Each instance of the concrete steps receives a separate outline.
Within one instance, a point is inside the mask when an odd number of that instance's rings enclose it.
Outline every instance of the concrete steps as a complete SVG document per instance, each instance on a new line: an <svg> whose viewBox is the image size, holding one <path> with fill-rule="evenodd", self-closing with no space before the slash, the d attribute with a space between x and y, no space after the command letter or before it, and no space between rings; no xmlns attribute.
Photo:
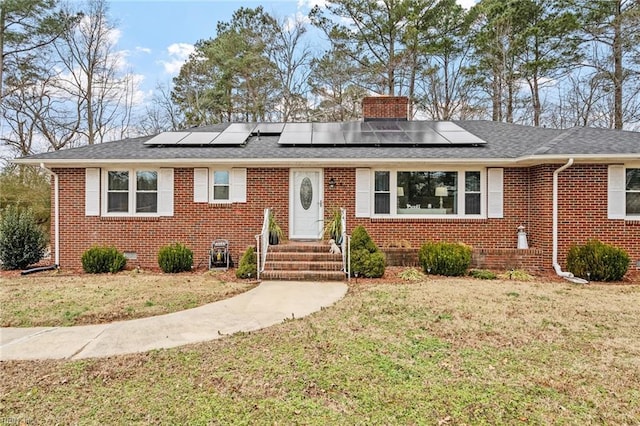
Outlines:
<svg viewBox="0 0 640 426"><path fill-rule="evenodd" d="M290 242L269 247L264 270L261 275L262 280L287 280L310 281L344 281L346 277L342 269L342 254L329 254L329 246L321 242Z"/></svg>

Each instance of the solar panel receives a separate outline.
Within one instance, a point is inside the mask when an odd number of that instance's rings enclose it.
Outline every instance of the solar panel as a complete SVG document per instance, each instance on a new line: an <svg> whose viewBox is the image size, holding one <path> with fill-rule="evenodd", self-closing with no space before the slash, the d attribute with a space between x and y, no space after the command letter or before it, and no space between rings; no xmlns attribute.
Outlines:
<svg viewBox="0 0 640 426"><path fill-rule="evenodd" d="M368 126L374 131L401 131L401 130L396 121L371 121L367 122Z"/></svg>
<svg viewBox="0 0 640 426"><path fill-rule="evenodd" d="M464 131L461 132L457 131L452 131L448 132L440 132L441 136L445 138L452 144L484 144L487 143L483 140L468 132Z"/></svg>
<svg viewBox="0 0 640 426"><path fill-rule="evenodd" d="M416 144L421 145L448 145L449 141L437 133L432 130L428 129L423 131L417 131L407 132L408 137Z"/></svg>
<svg viewBox="0 0 640 426"><path fill-rule="evenodd" d="M281 134L285 126L285 123L258 123L256 127L253 129L253 133L268 134Z"/></svg>
<svg viewBox="0 0 640 426"><path fill-rule="evenodd" d="M256 125L255 123L232 123L219 135L212 142L213 145L241 145L245 143L251 134Z"/></svg>
<svg viewBox="0 0 640 426"><path fill-rule="evenodd" d="M188 136L191 132L165 132L157 135L145 142L145 145L174 145L184 138Z"/></svg>
<svg viewBox="0 0 640 426"><path fill-rule="evenodd" d="M220 135L220 132L192 132L184 138L178 142L178 145L207 145L213 142L216 137Z"/></svg>
<svg viewBox="0 0 640 426"><path fill-rule="evenodd" d="M340 131L319 131L321 132L314 131L312 134L312 145L345 145L345 134Z"/></svg>
<svg viewBox="0 0 640 426"><path fill-rule="evenodd" d="M367 122L345 122L341 123L334 123L339 125L339 130L346 132L354 132L371 131L371 127L369 126Z"/></svg>
<svg viewBox="0 0 640 426"><path fill-rule="evenodd" d="M313 133L318 132L339 132L343 130L342 128L342 124L347 124L345 123L337 123L332 122L328 123L313 123L312 128Z"/></svg>
<svg viewBox="0 0 640 426"><path fill-rule="evenodd" d="M306 144L311 144L312 127L312 123L286 123L283 129L279 139L279 144L287 145Z"/></svg>
<svg viewBox="0 0 640 426"><path fill-rule="evenodd" d="M456 124L452 122L444 121L446 122L434 122L433 125L434 130L438 132L444 131L447 132L466 132L466 130L465 130Z"/></svg>
<svg viewBox="0 0 640 426"><path fill-rule="evenodd" d="M256 123L232 123L222 132L224 133L228 132L233 133L251 133L253 130L257 125Z"/></svg>
<svg viewBox="0 0 640 426"><path fill-rule="evenodd" d="M380 141L374 132L344 132L344 138L348 144L355 144L376 145L380 143Z"/></svg>
<svg viewBox="0 0 640 426"><path fill-rule="evenodd" d="M384 145L389 144L405 144L414 143L410 136L408 136L405 132L389 131L380 131L375 133L380 143Z"/></svg>

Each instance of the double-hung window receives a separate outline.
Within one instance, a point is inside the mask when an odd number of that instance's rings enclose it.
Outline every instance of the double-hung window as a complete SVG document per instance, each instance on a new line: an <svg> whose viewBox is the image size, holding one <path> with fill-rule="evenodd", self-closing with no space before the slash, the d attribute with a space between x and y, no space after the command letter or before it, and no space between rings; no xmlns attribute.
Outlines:
<svg viewBox="0 0 640 426"><path fill-rule="evenodd" d="M129 213L129 171L107 171L107 207L106 209L107 213Z"/></svg>
<svg viewBox="0 0 640 426"><path fill-rule="evenodd" d="M626 216L640 216L640 168L627 168L625 172L625 184Z"/></svg>
<svg viewBox="0 0 640 426"><path fill-rule="evenodd" d="M212 184L213 190L213 198L212 198L214 202L226 202L230 200L230 180L229 171L225 170L216 170L212 172L213 180Z"/></svg>
<svg viewBox="0 0 640 426"><path fill-rule="evenodd" d="M157 171L136 171L136 213L157 213L158 209L158 175Z"/></svg>
<svg viewBox="0 0 640 426"><path fill-rule="evenodd" d="M158 213L158 172L155 170L110 170L106 172L107 184L106 193L106 213L111 214L124 214L128 215L141 214L154 214Z"/></svg>

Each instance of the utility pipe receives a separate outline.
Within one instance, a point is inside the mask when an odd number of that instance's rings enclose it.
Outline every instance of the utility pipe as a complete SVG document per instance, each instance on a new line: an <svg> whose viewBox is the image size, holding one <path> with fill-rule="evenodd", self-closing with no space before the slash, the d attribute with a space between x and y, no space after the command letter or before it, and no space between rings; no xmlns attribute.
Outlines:
<svg viewBox="0 0 640 426"><path fill-rule="evenodd" d="M573 165L574 159L570 158L566 164L565 164L553 172L553 215L552 234L553 238L552 247L552 256L553 268L558 276L569 279L574 278L574 275L570 272L563 271L558 263L558 174Z"/></svg>
<svg viewBox="0 0 640 426"><path fill-rule="evenodd" d="M51 174L54 178L54 247L55 245L54 254L54 265L60 265L60 256L59 243L60 239L59 230L59 179L58 175L48 168L41 161L40 166L41 168Z"/></svg>

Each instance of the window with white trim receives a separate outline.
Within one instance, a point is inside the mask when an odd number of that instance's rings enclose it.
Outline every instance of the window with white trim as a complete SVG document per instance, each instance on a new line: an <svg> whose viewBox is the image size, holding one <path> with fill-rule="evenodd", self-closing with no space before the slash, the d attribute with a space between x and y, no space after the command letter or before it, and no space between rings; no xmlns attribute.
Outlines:
<svg viewBox="0 0 640 426"><path fill-rule="evenodd" d="M129 213L129 171L107 171L107 207L106 209L107 213Z"/></svg>
<svg viewBox="0 0 640 426"><path fill-rule="evenodd" d="M372 189L373 195L373 209L374 215L397 217L410 216L435 216L448 215L457 217L478 216L487 215L485 206L487 198L485 170L442 169L440 170L381 170L373 171L374 184Z"/></svg>
<svg viewBox="0 0 640 426"><path fill-rule="evenodd" d="M386 171L376 171L374 175L374 214L390 214L390 172Z"/></svg>
<svg viewBox="0 0 640 426"><path fill-rule="evenodd" d="M625 183L626 215L629 216L640 216L640 168L626 168Z"/></svg>
<svg viewBox="0 0 640 426"><path fill-rule="evenodd" d="M230 199L230 174L228 170L214 170L212 174L213 179L212 183L213 193L212 198L213 202L228 202Z"/></svg>
<svg viewBox="0 0 640 426"><path fill-rule="evenodd" d="M136 213L157 213L158 209L158 172L149 170L145 171L136 171Z"/></svg>
<svg viewBox="0 0 640 426"><path fill-rule="evenodd" d="M153 215L158 213L158 170L140 170L131 169L127 170L106 170L106 193L104 210L106 214L123 215Z"/></svg>

